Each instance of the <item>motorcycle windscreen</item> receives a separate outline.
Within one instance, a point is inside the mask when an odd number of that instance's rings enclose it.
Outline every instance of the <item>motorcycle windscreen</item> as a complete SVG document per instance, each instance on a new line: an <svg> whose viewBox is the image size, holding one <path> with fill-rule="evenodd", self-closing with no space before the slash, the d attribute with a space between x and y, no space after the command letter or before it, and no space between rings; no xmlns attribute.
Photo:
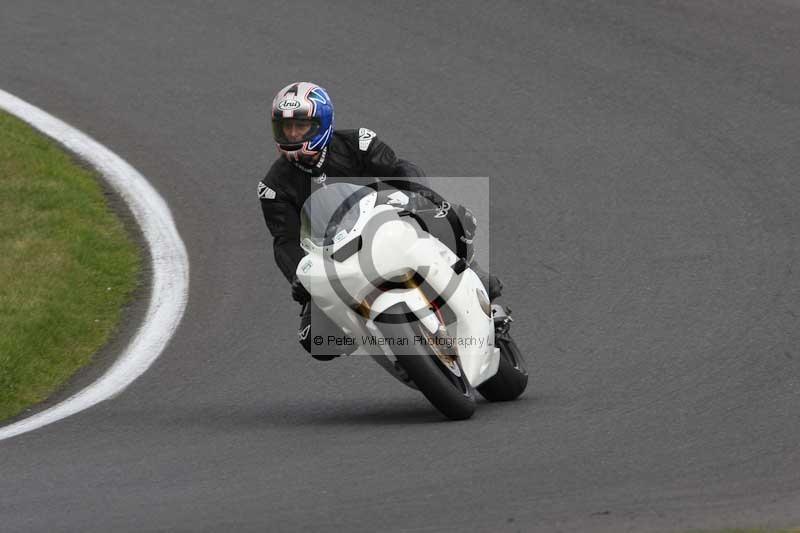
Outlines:
<svg viewBox="0 0 800 533"><path fill-rule="evenodd" d="M375 191L371 188L347 183L332 183L324 186L313 193L306 201L301 210L301 241L306 238L318 246L328 246L341 239L354 227L360 216L360 200Z"/></svg>

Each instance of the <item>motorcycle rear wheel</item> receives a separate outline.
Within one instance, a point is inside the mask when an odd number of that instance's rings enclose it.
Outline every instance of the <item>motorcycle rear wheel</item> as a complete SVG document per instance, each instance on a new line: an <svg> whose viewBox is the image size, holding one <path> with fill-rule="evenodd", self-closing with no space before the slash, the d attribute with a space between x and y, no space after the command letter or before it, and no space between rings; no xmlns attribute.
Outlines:
<svg viewBox="0 0 800 533"><path fill-rule="evenodd" d="M494 376L477 387L478 392L487 400L493 402L516 400L525 390L528 382L528 376L523 355L510 335L506 334L496 336L496 343L500 349L500 360L498 370Z"/></svg>

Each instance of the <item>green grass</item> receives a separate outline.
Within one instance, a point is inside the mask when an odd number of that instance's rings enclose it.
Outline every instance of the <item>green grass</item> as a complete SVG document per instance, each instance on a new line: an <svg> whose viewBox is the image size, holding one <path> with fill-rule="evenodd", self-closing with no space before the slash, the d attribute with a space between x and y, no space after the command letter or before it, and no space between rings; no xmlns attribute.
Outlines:
<svg viewBox="0 0 800 533"><path fill-rule="evenodd" d="M128 301L137 283L141 259L138 248L127 234L118 218L110 210L94 174L76 163L70 155L53 142L10 115L0 112L0 421L15 415L28 406L44 400L80 368L90 362L92 356L106 342L118 323L123 305Z"/></svg>

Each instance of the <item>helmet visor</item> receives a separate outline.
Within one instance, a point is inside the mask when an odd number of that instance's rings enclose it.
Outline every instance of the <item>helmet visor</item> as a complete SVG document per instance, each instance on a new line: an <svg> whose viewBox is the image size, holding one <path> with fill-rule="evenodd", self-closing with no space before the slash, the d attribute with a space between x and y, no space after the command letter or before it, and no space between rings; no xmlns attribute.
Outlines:
<svg viewBox="0 0 800 533"><path fill-rule="evenodd" d="M319 132L320 126L320 121L316 118L294 118L274 117L272 121L274 140L281 145L298 146L310 140Z"/></svg>

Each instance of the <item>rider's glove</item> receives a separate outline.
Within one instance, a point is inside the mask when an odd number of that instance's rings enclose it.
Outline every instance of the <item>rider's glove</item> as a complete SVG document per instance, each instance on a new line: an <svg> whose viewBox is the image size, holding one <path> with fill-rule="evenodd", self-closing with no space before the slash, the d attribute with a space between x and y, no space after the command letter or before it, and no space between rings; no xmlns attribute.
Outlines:
<svg viewBox="0 0 800 533"><path fill-rule="evenodd" d="M292 296L293 299L302 305L306 304L310 299L310 295L306 289L299 280L296 275L292 280L291 286Z"/></svg>
<svg viewBox="0 0 800 533"><path fill-rule="evenodd" d="M456 205L454 209L462 225L463 233L462 240L470 245L475 237L477 226L477 219L469 209L461 205Z"/></svg>

